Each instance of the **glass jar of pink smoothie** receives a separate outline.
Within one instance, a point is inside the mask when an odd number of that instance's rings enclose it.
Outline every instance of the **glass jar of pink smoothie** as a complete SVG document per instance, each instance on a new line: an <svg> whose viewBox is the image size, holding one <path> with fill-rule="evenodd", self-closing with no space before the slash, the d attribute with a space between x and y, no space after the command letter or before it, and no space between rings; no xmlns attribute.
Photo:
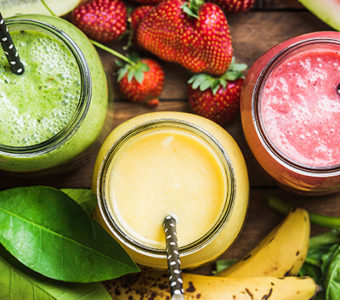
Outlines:
<svg viewBox="0 0 340 300"><path fill-rule="evenodd" d="M292 38L272 48L256 61L249 71L245 80L241 98L241 112L242 124L246 139L255 157L264 170L275 179L278 184L293 191L310 195L327 194L340 191L340 32L316 32Z"/></svg>

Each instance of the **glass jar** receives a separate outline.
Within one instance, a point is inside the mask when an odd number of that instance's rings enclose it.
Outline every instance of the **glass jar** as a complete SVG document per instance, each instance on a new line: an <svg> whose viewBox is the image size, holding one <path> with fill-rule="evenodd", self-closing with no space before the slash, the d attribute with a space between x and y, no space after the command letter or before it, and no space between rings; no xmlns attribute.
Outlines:
<svg viewBox="0 0 340 300"><path fill-rule="evenodd" d="M93 174L93 190L98 196L98 209L95 216L107 230L125 249L138 264L160 269L167 269L165 246L165 239L161 223L166 214L172 214L178 217L177 231L180 249L181 263L183 268L193 268L215 259L227 249L236 238L243 224L248 202L249 187L246 166L241 152L234 140L223 128L204 118L186 113L174 112L161 112L141 115L127 121L119 126L107 137L98 155ZM195 158L197 148L198 155L209 161L208 168L201 167L200 160ZM210 183L203 187L210 175L215 176ZM174 143L181 141L173 149L169 144ZM195 196L191 197L191 189ZM183 141L181 135L186 136Z"/></svg>
<svg viewBox="0 0 340 300"><path fill-rule="evenodd" d="M292 38L272 48L256 61L247 74L244 84L241 97L241 114L243 130L249 146L260 165L279 185L294 192L310 195L328 194L340 191L340 123L339 119L340 111L339 107L340 91L340 32L316 32Z"/></svg>
<svg viewBox="0 0 340 300"><path fill-rule="evenodd" d="M101 131L106 115L108 95L106 77L98 54L86 36L78 29L70 23L60 18L40 15L22 15L10 18L6 22L10 32L18 34L17 48L20 56L20 50L21 38L26 34L32 35L40 48L41 36L47 37L54 43L60 46L55 55L69 55L71 59L67 63L74 64L79 71L79 85L74 90L75 99L74 106L67 121L60 130L36 143L24 144L17 143L11 144L0 144L0 170L22 175L27 173L31 174L36 173L40 175L47 172L64 171L66 163L72 167L75 158L80 156L95 140ZM52 100L52 94L39 98L42 92L37 91L38 102L24 94L17 107L10 109L19 110L26 105L33 115L35 110L42 112L40 117L44 118L44 107ZM26 70L24 74L14 79L17 84L17 88L20 93L25 80L30 80L34 83L33 63L26 58ZM59 80L56 89L61 90L65 95L65 114L70 104L66 98L73 93L73 87L69 85L69 91L62 90L66 79L62 77L67 66L60 66L61 72L58 78L53 77L49 80ZM26 136L30 135L35 136L41 131L52 129L47 125L39 127L32 127ZM19 122L14 119L14 125L1 134L7 135L14 132L15 122ZM25 116L20 122L31 122L32 118ZM45 73L40 76L48 76L45 68L40 71L38 67L36 72ZM50 111L46 110L45 116L55 111L53 106ZM55 56L48 59L57 60L60 58ZM38 55L35 51L28 55ZM45 86L39 86L39 90L43 90ZM8 109L3 104L2 110ZM14 89L8 89L9 94ZM7 94L2 100L6 101ZM55 75L54 70L49 71ZM59 114L63 115L63 109ZM21 52L26 51L23 47ZM3 136L5 142L7 137Z"/></svg>

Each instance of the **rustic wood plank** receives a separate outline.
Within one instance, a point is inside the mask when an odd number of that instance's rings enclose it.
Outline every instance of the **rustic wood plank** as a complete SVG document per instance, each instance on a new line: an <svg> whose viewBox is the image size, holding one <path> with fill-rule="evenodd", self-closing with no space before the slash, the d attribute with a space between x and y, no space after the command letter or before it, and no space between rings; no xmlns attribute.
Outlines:
<svg viewBox="0 0 340 300"><path fill-rule="evenodd" d="M253 10L271 10L269 11L278 10L286 10L284 11L291 10L305 10L304 6L299 2L296 0L256 0L254 5Z"/></svg>

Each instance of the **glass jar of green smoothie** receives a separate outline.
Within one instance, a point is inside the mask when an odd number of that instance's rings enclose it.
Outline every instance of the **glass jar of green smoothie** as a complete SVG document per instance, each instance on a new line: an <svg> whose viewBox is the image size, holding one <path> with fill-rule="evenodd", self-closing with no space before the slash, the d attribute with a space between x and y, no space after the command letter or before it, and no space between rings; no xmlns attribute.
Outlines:
<svg viewBox="0 0 340 300"><path fill-rule="evenodd" d="M12 73L4 53L0 49L0 170L23 174L35 172L42 174L46 171L65 170L64 164L72 162L95 141L101 130L106 116L108 94L106 78L100 59L95 49L87 38L81 31L65 20L55 17L39 15L23 15L9 18L6 22L21 59L25 67L24 75L16 75Z"/></svg>

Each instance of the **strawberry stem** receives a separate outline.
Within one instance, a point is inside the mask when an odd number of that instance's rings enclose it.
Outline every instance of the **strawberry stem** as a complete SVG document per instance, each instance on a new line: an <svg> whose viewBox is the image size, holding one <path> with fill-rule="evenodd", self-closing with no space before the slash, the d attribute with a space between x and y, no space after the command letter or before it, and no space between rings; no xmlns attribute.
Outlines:
<svg viewBox="0 0 340 300"><path fill-rule="evenodd" d="M204 0L189 0L188 2L184 3L181 7L184 12L188 15L197 19L199 18L198 13L201 6L202 5L205 3Z"/></svg>
<svg viewBox="0 0 340 300"><path fill-rule="evenodd" d="M49 7L46 3L45 0L40 0L44 7L48 10L51 15L57 17L57 16Z"/></svg>
<svg viewBox="0 0 340 300"><path fill-rule="evenodd" d="M106 46L93 40L90 40L94 45L103 50L108 52L108 53L112 54L117 57L133 66L134 66L137 64L131 60L127 57L116 51ZM41 2L49 12L51 15L57 17L57 16L49 7L46 3L45 0L40 0ZM201 0L197 0L199 1Z"/></svg>
<svg viewBox="0 0 340 300"><path fill-rule="evenodd" d="M132 61L132 60L118 52L104 45L93 40L91 40L92 43L99 48L115 56L133 66L137 65L136 64L136 63Z"/></svg>

